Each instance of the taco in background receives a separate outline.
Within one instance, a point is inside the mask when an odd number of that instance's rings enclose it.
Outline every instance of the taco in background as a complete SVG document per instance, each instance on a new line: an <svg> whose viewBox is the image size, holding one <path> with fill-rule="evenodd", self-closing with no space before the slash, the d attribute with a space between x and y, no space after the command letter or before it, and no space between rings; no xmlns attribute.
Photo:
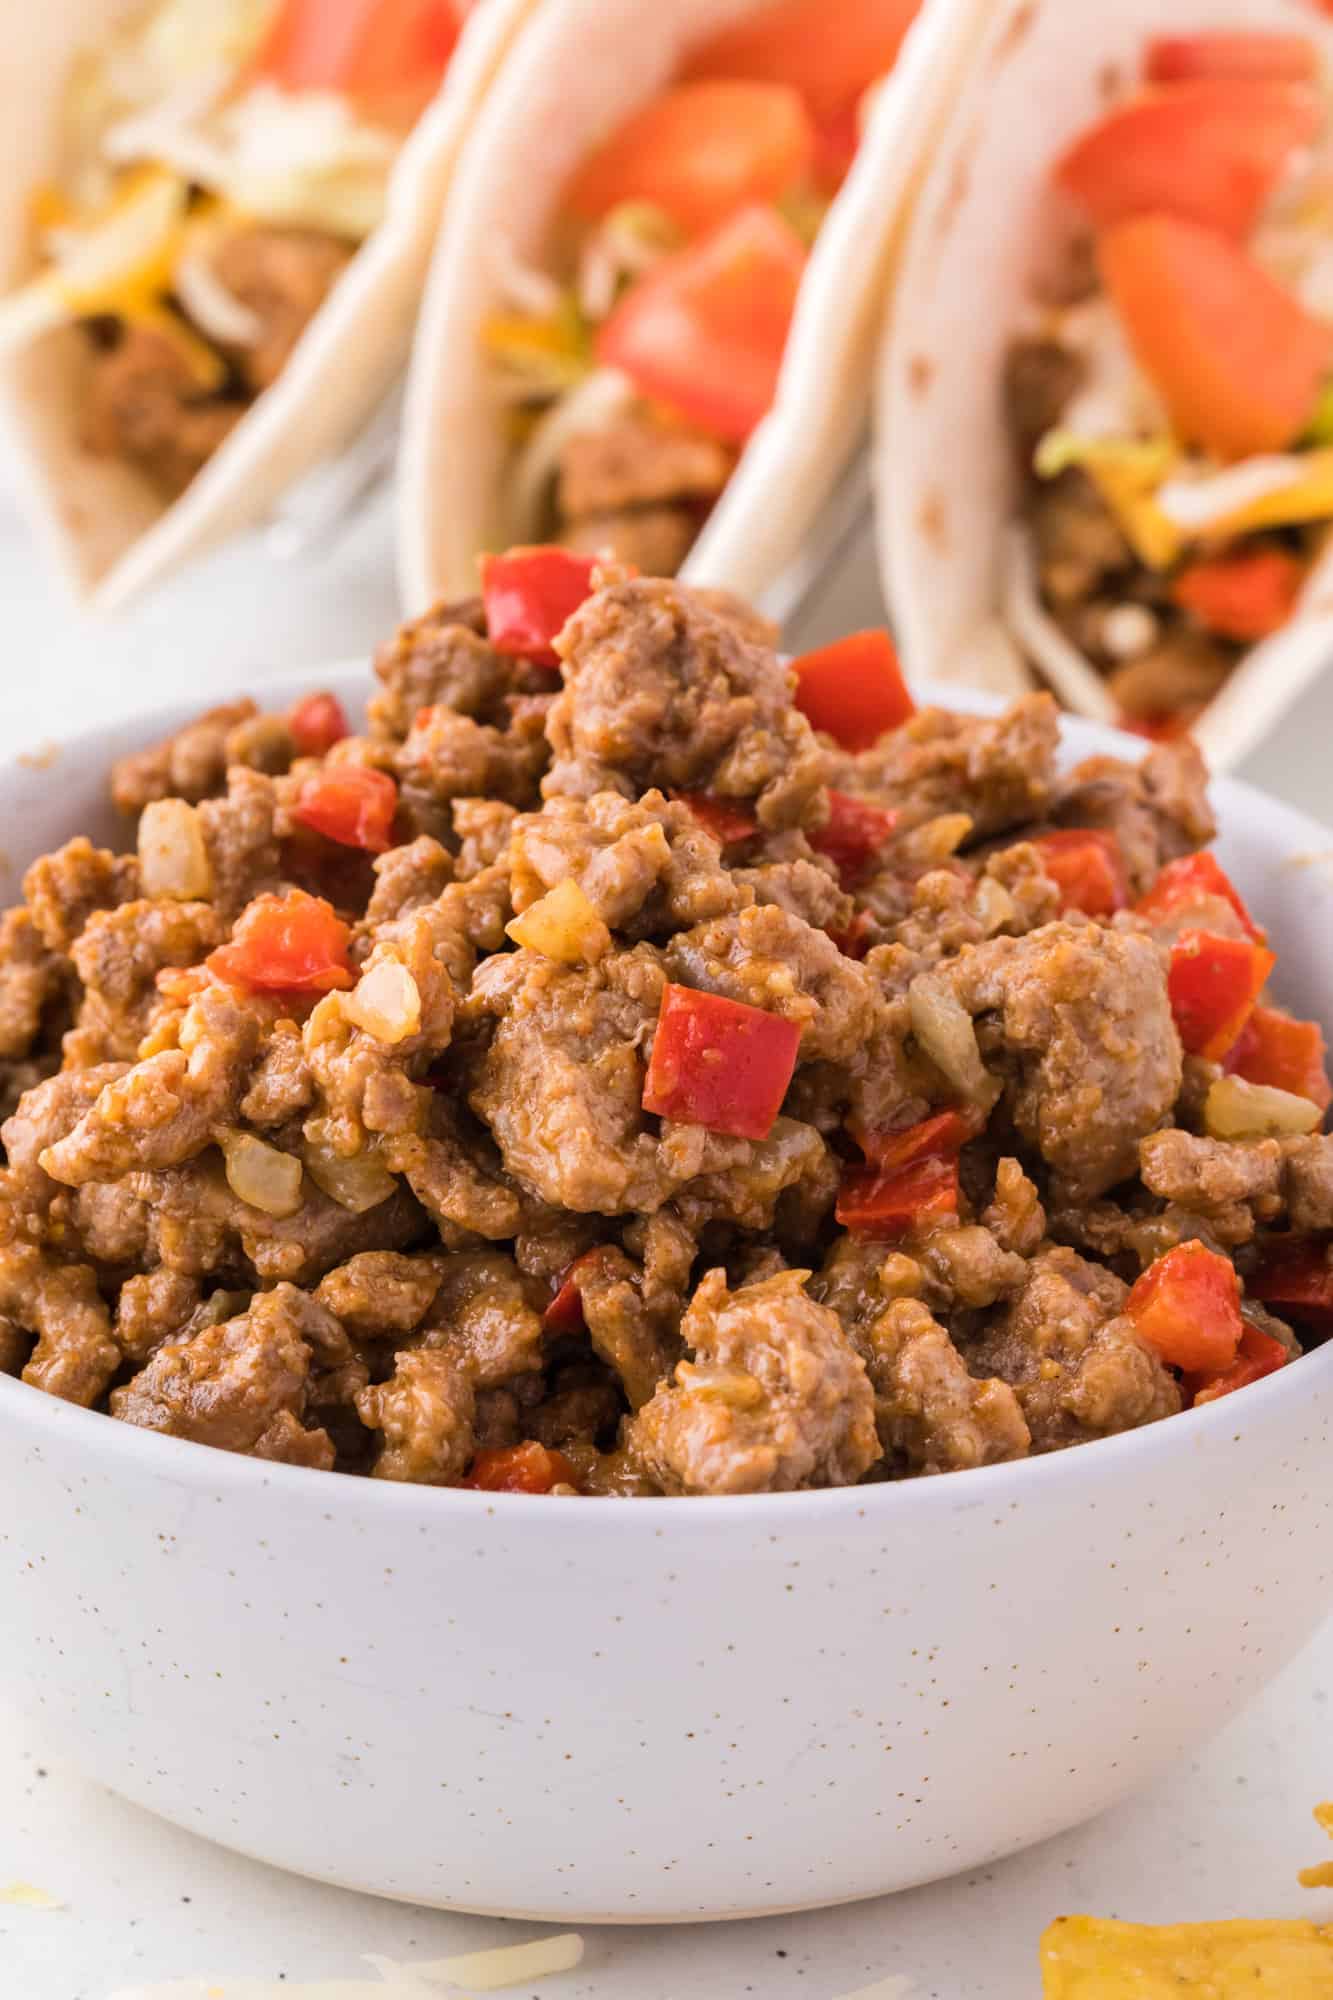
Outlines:
<svg viewBox="0 0 1333 2000"><path fill-rule="evenodd" d="M0 213L0 391L37 510L77 588L108 604L122 601L183 560L260 518L285 485L353 437L403 366L439 209L464 130L533 0L363 0L48 0L25 19L23 79L7 107Z"/></svg>
<svg viewBox="0 0 1333 2000"><path fill-rule="evenodd" d="M1127 0L1092 17L1053 0L1005 0L992 17L913 220L879 386L881 535L886 582L913 672L946 676L986 646L1016 680L1030 663L1074 710L1164 736L1191 730L1217 766L1243 755L1333 651L1333 575L1325 550L1333 515L1333 30L1315 6L1299 0L1186 0L1165 19L1157 0Z"/></svg>
<svg viewBox="0 0 1333 2000"><path fill-rule="evenodd" d="M400 481L402 582L408 609L473 588L478 553L514 542L554 539L581 551L609 549L644 568L759 596L790 560L853 449L862 420L876 324L907 199L985 0L844 0L836 9L819 0L550 0L484 106L449 201L414 351Z"/></svg>

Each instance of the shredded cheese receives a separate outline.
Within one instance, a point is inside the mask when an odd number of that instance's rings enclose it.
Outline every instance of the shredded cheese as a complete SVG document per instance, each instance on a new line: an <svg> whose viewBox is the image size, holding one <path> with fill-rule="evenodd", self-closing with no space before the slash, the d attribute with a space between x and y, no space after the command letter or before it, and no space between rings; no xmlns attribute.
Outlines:
<svg viewBox="0 0 1333 2000"><path fill-rule="evenodd" d="M456 2000L467 2000L467 1991L482 1993L529 1985L546 1977L576 1969L584 1953L580 1935L569 1932L519 1945L469 1953L413 1966L377 1954L367 1955L366 1962L381 1976L375 1980L338 1980L295 1984L286 1980L197 1978L118 1989L108 2000L439 2000L442 1992L453 1991ZM907 2000L907 1994L892 1990L885 1994L848 1996L848 2000Z"/></svg>
<svg viewBox="0 0 1333 2000"><path fill-rule="evenodd" d="M61 1901L36 1885L22 1881L17 1881L5 1886L0 1886L0 1905L46 1911L60 1910L65 1906Z"/></svg>

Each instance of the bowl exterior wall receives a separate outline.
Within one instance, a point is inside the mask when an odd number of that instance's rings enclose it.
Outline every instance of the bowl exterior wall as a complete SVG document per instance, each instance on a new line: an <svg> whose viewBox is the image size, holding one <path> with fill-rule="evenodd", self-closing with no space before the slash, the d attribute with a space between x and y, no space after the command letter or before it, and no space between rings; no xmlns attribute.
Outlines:
<svg viewBox="0 0 1333 2000"><path fill-rule="evenodd" d="M1333 1367L1315 1357L1300 1401L1265 1384L1248 1394L1244 1424L1215 1411L1015 1472L761 1504L537 1502L341 1489L342 1482L239 1465L156 1438L128 1437L129 1452L87 1450L96 1418L11 1391L0 1480L0 1656L6 1692L34 1713L46 1738L115 1790L187 1827L290 1869L415 1902L580 1920L718 1917L869 1895L954 1872L1043 1838L1102 1809L1221 1726L1306 1640L1331 1600Z"/></svg>

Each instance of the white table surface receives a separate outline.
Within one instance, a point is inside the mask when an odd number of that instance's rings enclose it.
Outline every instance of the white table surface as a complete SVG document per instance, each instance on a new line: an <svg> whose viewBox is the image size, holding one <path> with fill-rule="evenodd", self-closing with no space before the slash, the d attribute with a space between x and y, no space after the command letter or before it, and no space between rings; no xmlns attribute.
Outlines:
<svg viewBox="0 0 1333 2000"><path fill-rule="evenodd" d="M1333 1793L1333 1623L1303 1657L1198 1760L1173 1770L1152 1792L1077 1833L977 1875L873 1904L801 1917L713 1928L589 1932L582 1970L541 1984L539 2000L737 2000L743 1995L830 2000L887 1979L883 2000L1036 2000L1036 1940L1050 1917L1077 1909L1154 1921L1249 1915L1307 1915L1333 1922L1333 1896L1298 1889L1296 1868L1322 1856L1310 1808ZM0 1884L31 1882L61 1901L56 1911L0 1906L0 2000L100 2000L148 1982L205 1977L220 2000L230 2000L228 1979L281 1976L296 1996L305 1981L372 1977L358 1959L372 1950L409 1962L519 1939L531 1930L371 1901L281 1875L175 1831L84 1781L3 1705L3 1634L0 1638ZM117 624L93 623L71 611L0 491L0 592L8 634L0 666L0 741L9 753L192 690L201 702L242 685L262 696L264 676L368 651L394 624L389 507L378 504L322 556L282 564L259 541L235 546ZM1333 673L1247 764L1243 774L1333 824ZM877 615L865 550L814 609L807 640Z"/></svg>

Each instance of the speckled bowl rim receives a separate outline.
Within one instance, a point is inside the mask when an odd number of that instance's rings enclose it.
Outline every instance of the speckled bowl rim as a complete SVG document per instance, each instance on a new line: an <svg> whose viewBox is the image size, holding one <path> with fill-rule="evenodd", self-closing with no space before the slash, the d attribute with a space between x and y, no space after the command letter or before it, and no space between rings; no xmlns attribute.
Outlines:
<svg viewBox="0 0 1333 2000"><path fill-rule="evenodd" d="M815 1509L828 1521L892 1513L895 1520L1035 1499L1043 1489L1075 1478L1109 1485L1136 1475L1173 1447L1208 1452L1236 1432L1237 1406L1228 1398L1125 1433L1035 1457L927 1477L790 1494L639 1498L624 1506L591 1496L566 1496L557 1503L583 1526L595 1521L605 1533L661 1537L665 1510L681 1530L691 1523L713 1537L719 1517L750 1531L791 1523L792 1508ZM229 1491L271 1486L294 1501L354 1506L387 1515L465 1518L551 1506L548 1495L503 1495L359 1478L258 1460L140 1429L66 1402L11 1377L0 1377L0 1433L15 1423L39 1446L46 1437L200 1488ZM86 769L161 738L199 713L199 698L169 704L63 737L39 759L21 755L17 762L29 785L70 757ZM1224 826L1229 807L1265 818L1290 854L1333 852L1333 831L1240 780L1219 776L1210 786ZM333 688L353 711L363 705L369 670L365 660L342 660L323 667L249 676L264 705L281 705L314 688ZM1297 1412L1308 1385L1333 1375L1332 1341L1245 1390L1243 1408L1265 1418L1287 1400ZM1139 759L1146 748L1140 739L1105 725L1063 715L1061 748ZM914 688L920 701L975 714L997 713L1004 702L981 691L923 683ZM11 780L0 774L0 814Z"/></svg>

